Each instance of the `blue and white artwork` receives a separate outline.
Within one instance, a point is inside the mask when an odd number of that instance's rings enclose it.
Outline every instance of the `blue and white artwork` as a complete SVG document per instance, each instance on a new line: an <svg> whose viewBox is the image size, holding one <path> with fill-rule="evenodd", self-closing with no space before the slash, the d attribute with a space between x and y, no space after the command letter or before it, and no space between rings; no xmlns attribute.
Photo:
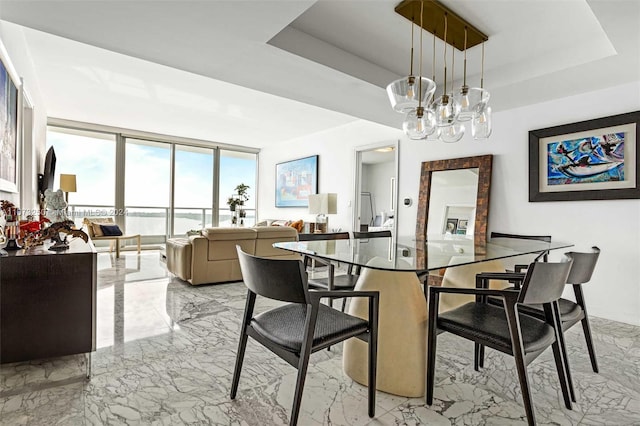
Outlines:
<svg viewBox="0 0 640 426"><path fill-rule="evenodd" d="M317 193L318 181L318 155L278 164L276 166L276 207L308 207L308 199L309 195Z"/></svg>
<svg viewBox="0 0 640 426"><path fill-rule="evenodd" d="M625 167L624 146L626 133L620 132L569 140L552 142L547 145L547 185L570 185L586 183L595 183L619 181L624 181Z"/></svg>

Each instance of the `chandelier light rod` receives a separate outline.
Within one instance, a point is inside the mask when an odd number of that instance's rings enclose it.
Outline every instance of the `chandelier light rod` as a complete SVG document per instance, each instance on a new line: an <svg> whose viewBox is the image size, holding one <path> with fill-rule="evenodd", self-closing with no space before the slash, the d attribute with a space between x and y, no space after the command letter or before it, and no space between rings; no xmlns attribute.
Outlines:
<svg viewBox="0 0 640 426"><path fill-rule="evenodd" d="M420 22L420 26L427 31L435 35L447 43L461 51L465 50L465 32L467 37L466 48L471 48L488 40L488 36L483 33L467 21L446 6L436 0L404 0L394 8L396 12L412 22ZM445 41L445 33L444 29L440 24L444 19L446 13L448 20L448 33ZM419 17L422 19L415 19Z"/></svg>

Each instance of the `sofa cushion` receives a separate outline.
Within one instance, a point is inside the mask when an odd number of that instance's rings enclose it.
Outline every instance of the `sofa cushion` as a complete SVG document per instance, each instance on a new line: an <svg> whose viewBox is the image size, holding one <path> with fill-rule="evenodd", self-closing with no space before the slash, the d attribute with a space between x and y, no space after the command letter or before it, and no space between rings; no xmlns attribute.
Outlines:
<svg viewBox="0 0 640 426"><path fill-rule="evenodd" d="M257 237L256 231L252 228L244 228L240 227L236 228L213 227L211 228L206 228L202 230L202 235L210 241L224 241L239 240L256 239Z"/></svg>
<svg viewBox="0 0 640 426"><path fill-rule="evenodd" d="M286 256L292 253L279 249L273 247L273 243L287 241L297 241L298 237L298 233L294 228L288 227L255 227L258 237L256 241L255 251L255 255L265 257Z"/></svg>
<svg viewBox="0 0 640 426"><path fill-rule="evenodd" d="M253 228L257 234L257 239L268 239L284 237L287 238L293 238L297 239L298 232L293 228L288 226L284 227L276 226L257 226ZM291 241L291 239L287 239L287 241Z"/></svg>
<svg viewBox="0 0 640 426"><path fill-rule="evenodd" d="M212 261L237 259L236 245L240 246L243 251L250 254L254 254L256 249L256 238L246 239L237 238L239 239L227 240L208 240L207 260Z"/></svg>

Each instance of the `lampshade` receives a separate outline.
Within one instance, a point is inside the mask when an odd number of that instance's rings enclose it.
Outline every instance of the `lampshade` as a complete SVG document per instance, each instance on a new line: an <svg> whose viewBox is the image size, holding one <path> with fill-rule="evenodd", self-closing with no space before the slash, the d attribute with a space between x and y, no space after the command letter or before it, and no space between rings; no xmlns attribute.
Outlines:
<svg viewBox="0 0 640 426"><path fill-rule="evenodd" d="M314 214L337 214L337 193L323 193L321 194L317 194L309 195L309 213Z"/></svg>
<svg viewBox="0 0 640 426"><path fill-rule="evenodd" d="M61 174L60 177L60 189L64 192L75 192L77 191L76 186L76 175L72 174Z"/></svg>

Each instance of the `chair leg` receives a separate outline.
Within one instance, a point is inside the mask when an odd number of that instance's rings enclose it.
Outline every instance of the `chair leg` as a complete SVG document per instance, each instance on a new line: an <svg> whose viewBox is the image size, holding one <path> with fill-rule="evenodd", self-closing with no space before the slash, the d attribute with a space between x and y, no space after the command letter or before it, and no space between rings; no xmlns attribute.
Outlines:
<svg viewBox="0 0 640 426"><path fill-rule="evenodd" d="M521 389L525 411L529 425L532 426L536 425L535 414L533 408L527 374L526 367L518 314L515 308L515 304L509 304L505 303L505 305L512 344L512 348Z"/></svg>
<svg viewBox="0 0 640 426"><path fill-rule="evenodd" d="M295 390L294 395L294 399L290 421L289 425L293 426L297 425L297 420L299 415L306 376L310 354L308 352L305 354L301 354L300 363L299 361L298 371Z"/></svg>
<svg viewBox="0 0 640 426"><path fill-rule="evenodd" d="M231 392L230 395L231 399L235 399L237 392L240 376L246 348L248 337L246 330L242 330L242 332L238 348L235 366L232 382Z"/></svg>
<svg viewBox="0 0 640 426"><path fill-rule="evenodd" d="M574 402L576 402L575 390L573 384L569 361L567 354L566 347L560 314L559 309L557 304L554 304L553 309L555 310L554 315L557 319L556 329L558 330L558 341L562 355L562 359L564 363L564 368L571 399Z"/></svg>
<svg viewBox="0 0 640 426"><path fill-rule="evenodd" d="M562 354L562 351L558 342L554 342L552 346L556 367L558 374L564 401L566 408L570 410L572 409L572 405L571 401L572 397L572 393L569 389L568 378L566 374L565 366Z"/></svg>
<svg viewBox="0 0 640 426"><path fill-rule="evenodd" d="M248 337L247 332L248 325L252 316L255 304L256 295L249 291L248 291L240 337L236 359L230 395L231 399L235 399L238 387Z"/></svg>
<svg viewBox="0 0 640 426"><path fill-rule="evenodd" d="M593 371L598 374L599 370L593 343L589 321L583 293L581 284L574 284L573 287L576 300L578 304L582 309L584 317L582 320L582 325Z"/></svg>
<svg viewBox="0 0 640 426"><path fill-rule="evenodd" d="M343 298L342 303L341 311L344 313L346 308L346 304L347 298Z"/></svg>
<svg viewBox="0 0 640 426"><path fill-rule="evenodd" d="M436 356L437 334L437 329L436 325L439 301L439 295L432 291L429 298L429 305L428 316L429 314L427 341L427 366L425 391L426 395L426 405L433 405L433 398L435 379L435 366Z"/></svg>
<svg viewBox="0 0 640 426"><path fill-rule="evenodd" d="M592 367L592 368L595 373L599 373L598 363L597 362L595 350L592 338L590 326L588 318L585 311L585 316L581 321L585 337L587 347Z"/></svg>
<svg viewBox="0 0 640 426"><path fill-rule="evenodd" d="M484 368L484 355L485 349L484 345L482 345L478 343L474 343L474 370L479 372L480 368Z"/></svg>
<svg viewBox="0 0 640 426"><path fill-rule="evenodd" d="M306 320L305 323L305 333L298 363L298 372L291 415L289 425L293 426L297 425L297 420L299 415L306 376L310 356L318 310L317 304L320 301L314 301L311 306L308 307Z"/></svg>
<svg viewBox="0 0 640 426"><path fill-rule="evenodd" d="M371 419L375 416L376 393L377 381L377 356L378 334L378 305L373 303L373 299L370 299L369 308L369 317L370 329L368 343L369 354L368 377L368 414Z"/></svg>
<svg viewBox="0 0 640 426"><path fill-rule="evenodd" d="M556 342L553 343L552 348L557 371L566 408L571 410L572 406L571 401L576 401L569 366L568 360L566 357L566 350L559 311L558 303L554 302L551 306L552 311L551 314L556 336Z"/></svg>

